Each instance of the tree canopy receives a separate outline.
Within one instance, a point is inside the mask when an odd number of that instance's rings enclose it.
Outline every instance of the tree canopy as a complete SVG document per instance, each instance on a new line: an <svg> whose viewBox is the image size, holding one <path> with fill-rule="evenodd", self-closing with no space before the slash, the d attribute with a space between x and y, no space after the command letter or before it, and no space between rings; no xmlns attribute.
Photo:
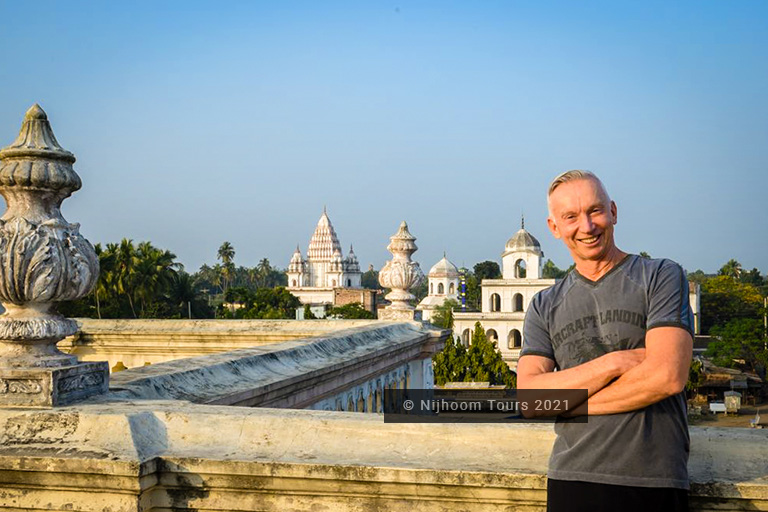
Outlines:
<svg viewBox="0 0 768 512"><path fill-rule="evenodd" d="M443 385L447 382L487 382L491 385L503 385L507 387L516 387L516 376L504 361L496 343L488 339L481 324L476 322L470 346L467 350L457 337L455 341L451 335L444 348L432 358L436 385Z"/></svg>

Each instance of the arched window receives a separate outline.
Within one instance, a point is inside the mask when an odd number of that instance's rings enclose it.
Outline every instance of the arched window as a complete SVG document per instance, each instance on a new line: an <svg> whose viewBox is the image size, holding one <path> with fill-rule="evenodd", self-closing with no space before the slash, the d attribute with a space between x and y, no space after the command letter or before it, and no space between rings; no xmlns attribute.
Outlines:
<svg viewBox="0 0 768 512"><path fill-rule="evenodd" d="M466 347L468 347L471 336L471 332L470 329L465 329L462 333L461 338L462 344Z"/></svg>
<svg viewBox="0 0 768 512"><path fill-rule="evenodd" d="M434 294L434 283L430 283L430 294Z"/></svg>
<svg viewBox="0 0 768 512"><path fill-rule="evenodd" d="M332 281L332 286L335 287L337 286L337 282L334 278Z"/></svg>
<svg viewBox="0 0 768 512"><path fill-rule="evenodd" d="M486 335L489 341L496 342L498 342L498 336L497 332L493 329L489 329L486 331Z"/></svg>
<svg viewBox="0 0 768 512"><path fill-rule="evenodd" d="M347 407L346 411L349 412L353 412L355 411L353 398L351 394L348 397L347 403Z"/></svg>
<svg viewBox="0 0 768 512"><path fill-rule="evenodd" d="M292 286L295 287L297 286L297 282L294 278L294 280L292 280Z"/></svg>
<svg viewBox="0 0 768 512"><path fill-rule="evenodd" d="M438 286L438 294L440 295L444 294L444 285L443 283L439 283Z"/></svg>
<svg viewBox="0 0 768 512"><path fill-rule="evenodd" d="M515 278L526 278L526 262L522 259L518 259L515 264L514 269L514 274Z"/></svg>
<svg viewBox="0 0 768 512"><path fill-rule="evenodd" d="M523 298L522 294L518 293L514 295L513 300L513 311L518 312L524 311L523 310Z"/></svg>
<svg viewBox="0 0 768 512"><path fill-rule="evenodd" d="M516 349L521 347L521 343L522 339L521 332L516 329L512 329L508 335L508 349Z"/></svg>
<svg viewBox="0 0 768 512"><path fill-rule="evenodd" d="M351 287L352 286L351 279L348 279L347 282L347 287Z"/></svg>
<svg viewBox="0 0 768 512"><path fill-rule="evenodd" d="M454 294L455 292L455 286L453 282L452 281L449 285L449 294Z"/></svg>
<svg viewBox="0 0 768 512"><path fill-rule="evenodd" d="M500 311L501 307L501 300L499 295L495 293L490 296L490 311L492 312L496 312Z"/></svg>

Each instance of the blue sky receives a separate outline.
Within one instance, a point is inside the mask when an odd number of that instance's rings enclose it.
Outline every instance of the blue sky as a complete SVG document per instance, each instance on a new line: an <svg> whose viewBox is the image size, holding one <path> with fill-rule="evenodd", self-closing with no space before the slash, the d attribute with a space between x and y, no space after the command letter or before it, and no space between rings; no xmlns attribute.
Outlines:
<svg viewBox="0 0 768 512"><path fill-rule="evenodd" d="M303 252L325 204L346 252L351 242L363 266L381 267L389 255L384 247L402 220L407 220L420 248L414 257L426 271L445 252L458 265L499 259L505 242L519 227L522 212L528 229L540 240L546 255L565 268L570 262L566 249L547 232L545 190L552 177L569 168L587 168L600 175L620 208L617 241L623 250L673 258L690 270L716 271L728 258L768 272L765 201L768 171L768 3L755 1L637 2L182 2L1 2L0 146L14 140L26 109L36 101L47 111L60 144L76 154L84 188L63 204L63 212L95 244L130 238L172 250L191 272L214 258L224 239L234 244L237 264L251 266L264 257L284 268L298 242Z"/></svg>

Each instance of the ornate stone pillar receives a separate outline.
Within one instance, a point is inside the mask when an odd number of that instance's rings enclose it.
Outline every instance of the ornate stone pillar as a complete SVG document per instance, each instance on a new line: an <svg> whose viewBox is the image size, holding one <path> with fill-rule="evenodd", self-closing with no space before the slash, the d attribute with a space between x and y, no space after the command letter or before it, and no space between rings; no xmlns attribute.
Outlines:
<svg viewBox="0 0 768 512"><path fill-rule="evenodd" d="M381 285L392 290L385 298L391 301L391 305L381 309L378 315L379 319L388 320L415 320L417 312L410 303L416 297L408 291L423 281L424 277L418 263L411 260L411 255L418 249L415 243L416 238L408 230L407 222L403 221L397 233L391 237L387 250L393 254L392 260L387 262L379 273L379 281Z"/></svg>
<svg viewBox="0 0 768 512"><path fill-rule="evenodd" d="M58 144L44 111L37 103L27 111L18 137L12 144L0 151L0 193L6 200L7 210L0 219L0 300L6 311L0 318L0 406L33 407L48 407L67 404L95 394L106 393L108 386L108 364L104 362L79 362L76 356L64 354L55 347L57 342L77 331L77 323L54 312L54 302L79 299L89 293L96 283L99 273L98 258L91 244L79 234L79 224L69 224L60 213L61 202L81 187L81 180L72 167L76 157Z"/></svg>

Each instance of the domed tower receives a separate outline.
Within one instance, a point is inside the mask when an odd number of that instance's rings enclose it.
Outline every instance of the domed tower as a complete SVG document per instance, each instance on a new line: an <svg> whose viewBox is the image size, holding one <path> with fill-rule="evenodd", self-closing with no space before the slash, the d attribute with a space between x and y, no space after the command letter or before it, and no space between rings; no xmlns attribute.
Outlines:
<svg viewBox="0 0 768 512"><path fill-rule="evenodd" d="M343 286L342 278L343 276L343 260L341 250L335 249L330 259L326 274L326 286L334 288Z"/></svg>
<svg viewBox="0 0 768 512"><path fill-rule="evenodd" d="M350 245L350 249L347 257L343 260L344 280L344 286L352 288L358 288L362 287L362 273L360 269L358 258L354 252L352 245Z"/></svg>
<svg viewBox="0 0 768 512"><path fill-rule="evenodd" d="M518 279L522 278L533 279L540 279L542 275L542 261L544 254L537 239L524 229L524 217L521 222L521 229L514 234L507 242L505 246L505 250L502 255L502 275L503 279Z"/></svg>
<svg viewBox="0 0 768 512"><path fill-rule="evenodd" d="M428 291L429 295L439 296L445 299L452 299L456 300L458 296L459 276L459 272L456 266L448 260L444 253L444 257L431 268L428 274L429 287Z"/></svg>
<svg viewBox="0 0 768 512"><path fill-rule="evenodd" d="M296 288L305 286L305 283L307 279L306 271L307 263L302 257L302 255L298 244L295 251L293 254L288 267L288 288Z"/></svg>
<svg viewBox="0 0 768 512"><path fill-rule="evenodd" d="M431 319L432 311L438 306L442 306L445 300L452 299L458 301L459 283L460 274L457 267L447 259L444 253L444 257L431 268L428 274L428 294L419 304L416 308L423 312L422 315L423 320L427 321Z"/></svg>

